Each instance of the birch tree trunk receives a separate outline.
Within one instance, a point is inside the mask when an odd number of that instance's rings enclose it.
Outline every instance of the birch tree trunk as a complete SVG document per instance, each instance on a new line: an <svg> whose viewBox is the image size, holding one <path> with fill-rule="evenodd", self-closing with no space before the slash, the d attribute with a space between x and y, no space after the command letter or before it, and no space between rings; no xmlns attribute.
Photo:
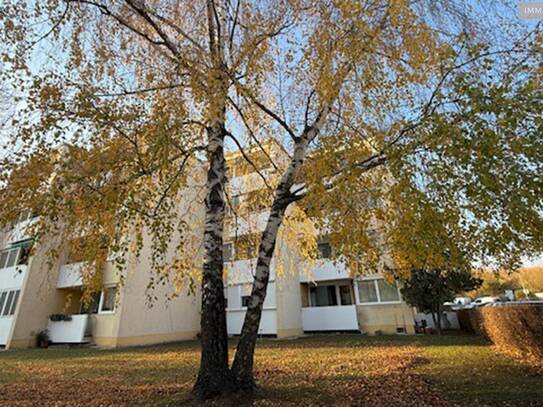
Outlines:
<svg viewBox="0 0 543 407"><path fill-rule="evenodd" d="M200 399L208 399L233 390L233 382L228 362L228 345L223 278L223 238L225 207L225 195L226 165L224 155L224 140L226 133L226 102L228 90L228 79L224 71L224 45L220 33L219 21L215 18L220 14L212 0L206 0L208 26L209 44L212 66L208 80L208 109L207 114L210 124L206 129L208 137L207 157L209 164L207 179L207 192L205 201L206 213L205 217L204 248L205 254L202 279L201 332L201 357L199 373L192 392Z"/></svg>
<svg viewBox="0 0 543 407"><path fill-rule="evenodd" d="M309 130L297 141L291 162L276 189L268 220L262 235L258 253L258 257L251 295L232 367L232 373L238 390L252 391L255 387L253 372L255 347L265 298L270 275L270 266L277 239L278 232L288 206L297 199L291 192L291 188L298 172L305 158L310 138L314 130Z"/></svg>
<svg viewBox="0 0 543 407"><path fill-rule="evenodd" d="M203 267L202 287L201 328L201 357L199 373L192 392L200 399L207 399L232 390L232 382L228 362L228 338L227 334L223 280L223 231L225 206L224 201L225 165L223 146L225 132L223 126L219 124L208 129L209 141L209 148L208 153L209 167L207 177L207 195L205 201L206 212L205 219L204 245L205 255Z"/></svg>

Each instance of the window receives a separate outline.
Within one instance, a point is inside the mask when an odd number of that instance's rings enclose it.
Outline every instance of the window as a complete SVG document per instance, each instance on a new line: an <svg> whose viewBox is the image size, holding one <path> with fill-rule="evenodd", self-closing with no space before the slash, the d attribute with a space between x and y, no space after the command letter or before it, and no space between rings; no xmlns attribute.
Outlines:
<svg viewBox="0 0 543 407"><path fill-rule="evenodd" d="M27 265L30 255L30 246L25 246L20 248L20 252L18 262L17 260L17 265Z"/></svg>
<svg viewBox="0 0 543 407"><path fill-rule="evenodd" d="M20 290L13 290L9 291L5 291L0 294L0 316L12 316L15 312L20 292Z"/></svg>
<svg viewBox="0 0 543 407"><path fill-rule="evenodd" d="M371 279L358 281L358 299L360 303L378 303L397 302L401 301L398 289L396 283L390 284L381 278L379 279Z"/></svg>
<svg viewBox="0 0 543 407"><path fill-rule="evenodd" d="M116 298L117 292L117 287L105 287L102 293L101 307L100 312L113 312L115 309Z"/></svg>
<svg viewBox="0 0 543 407"><path fill-rule="evenodd" d="M319 286L315 287L310 287L310 294L311 306L334 306L338 305L335 286Z"/></svg>
<svg viewBox="0 0 543 407"><path fill-rule="evenodd" d="M94 314L98 313L101 295L101 292L96 292L92 294L92 295L90 303L86 304L87 303L81 303L81 307L80 310L81 314Z"/></svg>
<svg viewBox="0 0 543 407"><path fill-rule="evenodd" d="M8 313L8 315L14 315L15 313L16 308L18 300L20 294L20 290L16 290L15 292L14 290L14 297L12 303L11 308Z"/></svg>
<svg viewBox="0 0 543 407"><path fill-rule="evenodd" d="M379 288L380 300L382 302L387 302L400 301L398 289L396 283L390 284L383 279L379 279L381 280L377 280L378 290Z"/></svg>
<svg viewBox="0 0 543 407"><path fill-rule="evenodd" d="M251 297L248 295L244 295L242 296L241 297L241 303L242 307L247 307L249 306L249 302Z"/></svg>
<svg viewBox="0 0 543 407"><path fill-rule="evenodd" d="M26 240L20 242L14 243L11 247L0 252L0 269L12 267L18 265L23 265L27 264L29 259L32 240Z"/></svg>
<svg viewBox="0 0 543 407"><path fill-rule="evenodd" d="M351 289L349 285L343 285L339 286L339 288L341 305L351 305L353 304L351 292Z"/></svg>
<svg viewBox="0 0 543 407"><path fill-rule="evenodd" d="M5 291L0 293L0 316L2 316L2 312L5 302L7 295L7 291L6 293Z"/></svg>
<svg viewBox="0 0 543 407"><path fill-rule="evenodd" d="M376 292L375 280L364 280L358 282L359 299L361 303L367 303L378 302L377 291Z"/></svg>
<svg viewBox="0 0 543 407"><path fill-rule="evenodd" d="M0 252L0 269L5 268L7 262L9 251L10 250L4 250Z"/></svg>
<svg viewBox="0 0 543 407"><path fill-rule="evenodd" d="M331 258L331 247L329 243L327 242L320 242L322 243L318 243L318 257L324 259Z"/></svg>
<svg viewBox="0 0 543 407"><path fill-rule="evenodd" d="M224 262L228 262L231 261L233 253L233 244L231 243L227 243L223 245L223 260Z"/></svg>
<svg viewBox="0 0 543 407"><path fill-rule="evenodd" d="M14 249L12 249L9 251L8 260L7 258L6 268L12 267L16 264L19 252L18 248Z"/></svg>

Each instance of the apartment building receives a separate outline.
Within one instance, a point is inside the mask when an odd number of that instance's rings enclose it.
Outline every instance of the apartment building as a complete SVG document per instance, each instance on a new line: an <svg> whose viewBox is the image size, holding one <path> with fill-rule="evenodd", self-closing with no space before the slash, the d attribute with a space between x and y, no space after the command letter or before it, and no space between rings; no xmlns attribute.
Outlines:
<svg viewBox="0 0 543 407"><path fill-rule="evenodd" d="M52 343L88 343L110 347L150 344L196 338L200 324L199 293L183 293L172 299L165 299L172 294L172 285L159 285L152 294L158 299L150 305L147 300L147 285L151 276L150 242L146 241L140 257L129 259L127 267L121 272L108 261L102 277L102 288L87 306L82 301L84 283L81 272L85 264L65 253L50 268L47 264L48 241L31 250L32 238L27 232L35 217L25 215L14 227L0 233L0 347L34 347L36 333L47 328ZM356 332L372 334L414 333L414 311L403 301L398 285L387 283L380 274L353 278L343 263L333 260L333 249L324 238L318 245L319 259L308 266L286 242L278 242L282 249L272 262L270 279L259 331L262 336L289 337L318 332ZM252 209L244 216L237 216L236 209L251 200L264 186L261 176L247 166L240 154L231 154L227 158L230 173L228 189L229 201L225 234L225 295L227 303L227 327L229 335L238 335L241 331L251 288L256 261L254 247L267 219L268 213L265 205L248 205ZM269 160L257 153L253 161L260 163L261 175L273 175L273 167L265 165ZM271 144L266 147L279 165L285 156L280 146ZM203 217L203 204L186 216ZM194 201L194 195L184 193L180 205ZM191 232L200 237L203 230L195 225Z"/></svg>
<svg viewBox="0 0 543 407"><path fill-rule="evenodd" d="M156 286L151 293L157 299L149 302L147 287L152 276L150 260L150 236L145 237L142 251L139 257L133 256L128 259L126 267L121 271L115 266L112 259L108 259L101 277L101 289L95 293L89 305L82 300L84 286L83 271L87 264L70 254L68 241L54 264L48 265L49 258L48 253L53 247L47 239L32 248L33 240L28 228L37 218L30 216L21 219L12 227L0 233L0 316L0 346L7 348L21 348L35 346L37 332L47 330L51 342L66 344L95 344L99 346L112 347L138 345L176 341L196 338L200 325L200 312L199 297L197 293L190 295L184 292L172 298L174 283ZM183 191L187 202L180 202L179 211L187 216L200 217L204 214L202 205L190 211L184 209L185 204L194 200L193 191ZM192 233L203 234L202 230L195 221Z"/></svg>
<svg viewBox="0 0 543 407"><path fill-rule="evenodd" d="M343 263L333 260L332 248L325 238L318 243L319 259L308 264L292 250L288 249L289 242L277 242L283 249L275 255L271 265L270 279L259 331L261 335L282 337L297 336L305 333L328 332L358 332L372 334L414 333L414 309L403 301L398 283L389 284L381 275L369 275L353 278ZM256 264L254 244L258 243L258 239L251 238L263 230L268 216L266 206L252 205L252 196L265 187L261 176L245 163L241 154L233 154L226 158L230 168L229 187L231 209L228 214L224 251L225 255L227 275L225 283L225 296L227 300L227 326L229 335L238 335L241 330L251 289L252 273ZM263 176L271 175L273 171L268 159L258 151L253 154ZM281 146L271 143L265 146L268 155L279 164L286 158ZM236 207L251 208L245 215L236 213Z"/></svg>

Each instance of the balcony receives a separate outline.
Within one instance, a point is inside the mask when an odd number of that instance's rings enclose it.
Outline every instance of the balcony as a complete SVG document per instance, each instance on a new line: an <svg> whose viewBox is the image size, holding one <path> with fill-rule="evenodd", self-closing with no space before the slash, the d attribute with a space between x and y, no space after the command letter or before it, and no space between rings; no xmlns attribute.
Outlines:
<svg viewBox="0 0 543 407"><path fill-rule="evenodd" d="M72 315L70 321L53 321L49 320L48 325L49 336L52 343L80 343L89 342L86 339L86 335L89 318L89 314L80 314L76 315Z"/></svg>
<svg viewBox="0 0 543 407"><path fill-rule="evenodd" d="M7 239L8 242L16 242L32 238L29 232L30 232L31 226L38 222L39 218L37 217L31 217L33 218L28 218L20 221L15 224L13 228L9 233Z"/></svg>
<svg viewBox="0 0 543 407"><path fill-rule="evenodd" d="M277 334L277 313L275 309L263 309L262 316L258 331L258 335L273 335ZM227 329L228 335L240 335L245 317L246 309L237 309L235 310L228 310L226 314L227 316Z"/></svg>
<svg viewBox="0 0 543 407"><path fill-rule="evenodd" d="M339 263L335 264L331 261L322 259L323 260L317 260L312 269L309 273L305 272L300 272L300 281L302 283L315 281L316 282L330 280L347 279L351 278L350 277L349 273L343 263Z"/></svg>
<svg viewBox="0 0 543 407"><path fill-rule="evenodd" d="M18 265L0 269L0 291L13 288L18 288L22 287L23 283L27 271L28 265Z"/></svg>
<svg viewBox="0 0 543 407"><path fill-rule="evenodd" d="M57 283L57 288L74 288L83 286L83 280L81 272L86 263L84 262L79 262L77 263L65 264L60 267ZM112 263L108 262L105 266L102 282L106 285L111 284L117 284L120 280L120 273Z"/></svg>
<svg viewBox="0 0 543 407"><path fill-rule="evenodd" d="M355 305L342 305L340 306L324 306L308 307L302 308L302 318L303 330L307 332L324 331L359 331L356 307Z"/></svg>
<svg viewBox="0 0 543 407"><path fill-rule="evenodd" d="M81 262L79 263L75 263L63 265L60 268L57 284L57 288L61 288L80 287L83 285L81 270L85 263Z"/></svg>
<svg viewBox="0 0 543 407"><path fill-rule="evenodd" d="M233 216L231 217L232 225L227 228L226 237L232 239L237 236L252 233L262 232L265 228L269 215L269 211L263 211L263 212L251 214L248 218L239 216L237 219ZM238 220L236 224L234 224L234 220Z"/></svg>

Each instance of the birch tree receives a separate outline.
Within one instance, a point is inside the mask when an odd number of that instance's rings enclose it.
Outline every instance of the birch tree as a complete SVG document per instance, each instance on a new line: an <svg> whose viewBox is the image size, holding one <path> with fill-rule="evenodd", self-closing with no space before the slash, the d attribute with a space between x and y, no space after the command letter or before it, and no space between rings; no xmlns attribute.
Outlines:
<svg viewBox="0 0 543 407"><path fill-rule="evenodd" d="M254 389L253 365L257 334L278 235L295 207L320 230L327 229L336 254L356 275L369 266L397 271L442 266L440 232L461 243L471 259L488 257L499 263L515 263L524 251L540 251L541 194L541 93L537 85L541 78L541 36L514 21L507 3L489 8L467 2L285 0L256 2L207 0L190 2L166 1L49 0L32 6L12 0L3 8L4 60L18 79L26 105L12 123L19 129L2 168L10 202L45 207L39 230L44 233L59 224L77 226L110 238L94 240L89 256L123 246L121 237L134 228L153 232L158 270L171 270L161 261L174 229L176 201L194 167L190 163L206 154L204 260L201 274L202 308L202 358L194 394L205 399L230 391ZM226 196L225 148L239 151L249 166L263 178L270 215L260 238L251 297L234 359L229 369L223 289L223 237ZM276 174L269 178L247 151L262 147L269 139L283 147L290 159L280 163L266 155ZM181 244L175 269L181 275L195 268ZM14 207L4 203L0 209L6 221L15 217ZM68 145L65 155L57 154L60 145Z"/></svg>
<svg viewBox="0 0 543 407"><path fill-rule="evenodd" d="M193 167L187 164L203 152L208 166L205 196L204 257L201 279L202 303L201 333L202 351L200 370L195 389L196 395L206 398L232 388L229 369L223 286L222 238L225 206L224 195L225 172L224 153L227 107L233 77L248 74L246 81L258 81L267 40L282 33L291 22L294 8L287 2L278 3L270 13L268 5L207 1L188 3L173 1L106 1L51 0L32 4L22 1L11 1L2 6L3 60L10 68L2 72L5 80L17 79L19 89L25 96L25 106L11 123L19 129L6 144L10 151L2 166L3 181L11 191L5 193L3 224L7 224L17 217L13 202L40 207L42 215L36 238L46 236L63 224L65 229L93 231L108 238L88 238L95 244L87 244L88 258L97 256L99 243L101 253L122 247L122 236L136 229L135 251L141 250L141 229L151 230L155 238L154 249L158 270L172 234L175 201ZM28 178L34 180L32 189L23 183ZM90 203L98 197L101 205Z"/></svg>

